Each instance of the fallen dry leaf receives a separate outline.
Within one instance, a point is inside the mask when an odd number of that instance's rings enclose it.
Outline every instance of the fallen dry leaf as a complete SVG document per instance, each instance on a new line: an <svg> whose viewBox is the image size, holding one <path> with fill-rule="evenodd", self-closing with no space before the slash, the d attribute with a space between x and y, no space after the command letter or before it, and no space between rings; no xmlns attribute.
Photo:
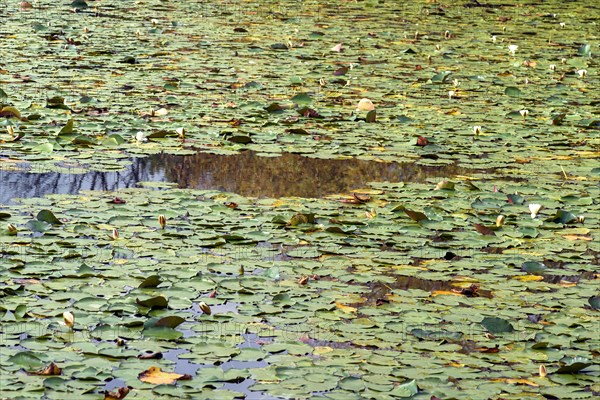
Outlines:
<svg viewBox="0 0 600 400"><path fill-rule="evenodd" d="M163 372L160 368L156 367L150 367L149 369L143 372L138 375L138 379L143 382L159 385L162 384L174 384L178 380L188 380L192 379L191 375L186 374L184 375L175 373Z"/></svg>
<svg viewBox="0 0 600 400"><path fill-rule="evenodd" d="M34 375L51 376L61 375L62 371L62 369L58 367L55 363L52 363L40 371L33 372L30 374Z"/></svg>
<svg viewBox="0 0 600 400"><path fill-rule="evenodd" d="M126 397L129 393L131 389L128 387L120 387L115 391L110 392L105 390L104 394L105 394L104 400L121 400Z"/></svg>

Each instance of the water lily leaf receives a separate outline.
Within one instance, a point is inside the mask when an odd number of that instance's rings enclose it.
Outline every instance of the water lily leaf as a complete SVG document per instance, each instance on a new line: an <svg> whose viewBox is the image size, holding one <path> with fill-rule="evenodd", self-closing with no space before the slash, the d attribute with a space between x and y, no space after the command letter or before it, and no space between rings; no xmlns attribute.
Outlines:
<svg viewBox="0 0 600 400"><path fill-rule="evenodd" d="M376 110L372 110L368 112L365 119L367 123L375 123L376 121Z"/></svg>
<svg viewBox="0 0 600 400"><path fill-rule="evenodd" d="M446 83L452 74L453 73L449 71L445 71L434 75L431 79L431 82L434 83Z"/></svg>
<svg viewBox="0 0 600 400"><path fill-rule="evenodd" d="M151 133L147 136L147 139L157 139L164 138L168 136L173 136L171 137L177 136L177 133L169 130L162 129Z"/></svg>
<svg viewBox="0 0 600 400"><path fill-rule="evenodd" d="M58 135L66 134L70 134L73 133L74 128L73 130L74 124L73 119L69 119L66 125L59 131Z"/></svg>
<svg viewBox="0 0 600 400"><path fill-rule="evenodd" d="M313 102L313 99L306 93L299 93L291 98L291 101L297 104L301 105L305 105L309 104Z"/></svg>
<svg viewBox="0 0 600 400"><path fill-rule="evenodd" d="M43 366L43 362L39 356L33 352L29 351L22 351L24 352L19 352L8 358L7 362L18 365L28 370L41 368Z"/></svg>
<svg viewBox="0 0 600 400"><path fill-rule="evenodd" d="M600 296L591 296L588 300L589 303L592 308L596 310L600 310Z"/></svg>
<svg viewBox="0 0 600 400"><path fill-rule="evenodd" d="M9 213L4 212L0 212L0 220L7 219L11 217L11 214Z"/></svg>
<svg viewBox="0 0 600 400"><path fill-rule="evenodd" d="M265 110L271 113L276 112L281 112L283 109L284 108L277 103L271 103L270 105L265 108Z"/></svg>
<svg viewBox="0 0 600 400"><path fill-rule="evenodd" d="M156 322L154 326L159 327L163 327L174 328L185 322L185 319L181 317L177 316L171 316L167 317L164 317L160 319Z"/></svg>
<svg viewBox="0 0 600 400"><path fill-rule="evenodd" d="M521 267L523 271L528 273L531 274L538 275L545 271L547 268L544 264L540 262L531 261L529 262L524 262Z"/></svg>
<svg viewBox="0 0 600 400"><path fill-rule="evenodd" d="M136 303L139 305L150 308L166 308L168 305L168 301L165 297L161 296L155 296L157 297L153 297L142 300L136 299Z"/></svg>
<svg viewBox="0 0 600 400"><path fill-rule="evenodd" d="M32 148L32 152L33 151L37 153L52 153L54 149L54 146L50 143L42 143Z"/></svg>
<svg viewBox="0 0 600 400"><path fill-rule="evenodd" d="M481 323L485 329L489 332L493 334L499 334L509 332L513 332L514 328L509 321L498 317L485 317Z"/></svg>
<svg viewBox="0 0 600 400"><path fill-rule="evenodd" d="M97 141L94 139L90 137L83 135L77 135L71 142L71 144L78 145L82 145L86 146L91 145L96 145Z"/></svg>
<svg viewBox="0 0 600 400"><path fill-rule="evenodd" d="M517 205L521 205L524 204L525 200L524 197L521 196L517 194L510 194L508 195L507 196L508 202L511 204Z"/></svg>
<svg viewBox="0 0 600 400"><path fill-rule="evenodd" d="M27 222L26 226L33 232L37 232L42 233L52 228L52 225L44 221L43 221L32 220Z"/></svg>
<svg viewBox="0 0 600 400"><path fill-rule="evenodd" d="M178 380L188 380L192 379L191 375L164 372L158 367L153 366L138 375L138 379L143 382L149 383L157 385L164 384L174 384Z"/></svg>
<svg viewBox="0 0 600 400"><path fill-rule="evenodd" d="M562 113L564 114L559 114L552 116L551 120L551 124L554 125L562 125L563 122L565 117L566 117L566 114Z"/></svg>
<svg viewBox="0 0 600 400"><path fill-rule="evenodd" d="M141 282L138 288L154 288L158 286L162 281L159 275L152 275L148 277L142 282Z"/></svg>
<svg viewBox="0 0 600 400"><path fill-rule="evenodd" d="M228 137L228 139L227 140L234 143L246 144L251 143L253 142L251 137L247 135L235 135Z"/></svg>
<svg viewBox="0 0 600 400"><path fill-rule="evenodd" d="M555 216L548 219L547 221L564 224L568 224L577 221L577 216L569 212L562 210L558 210L555 215Z"/></svg>
<svg viewBox="0 0 600 400"><path fill-rule="evenodd" d="M404 212L413 220L418 222L424 220L428 220L427 216L424 213L416 211L412 211L407 209L404 209Z"/></svg>
<svg viewBox="0 0 600 400"><path fill-rule="evenodd" d="M480 234L488 236L494 236L496 235L494 231L491 229L481 224L475 224L474 226L475 228Z"/></svg>
<svg viewBox="0 0 600 400"><path fill-rule="evenodd" d="M581 357L565 357L559 361L564 364L554 373L558 374L575 374L588 367L594 364L588 360Z"/></svg>
<svg viewBox="0 0 600 400"><path fill-rule="evenodd" d="M86 9L89 7L87 3L83 0L75 0L71 3L71 7L79 10Z"/></svg>
<svg viewBox="0 0 600 400"><path fill-rule="evenodd" d="M591 45L589 44L582 44L578 49L578 54L584 56L590 56L591 54Z"/></svg>
<svg viewBox="0 0 600 400"><path fill-rule="evenodd" d="M49 223L53 225L62 225L62 222L49 210L40 210L35 218L39 221L43 221Z"/></svg>
<svg viewBox="0 0 600 400"><path fill-rule="evenodd" d="M520 97L524 94L522 92L519 88L512 86L505 88L504 94L510 97Z"/></svg>
<svg viewBox="0 0 600 400"><path fill-rule="evenodd" d="M419 390L415 380L412 380L405 383L399 385L387 393L393 397L408 398L413 396L417 394Z"/></svg>

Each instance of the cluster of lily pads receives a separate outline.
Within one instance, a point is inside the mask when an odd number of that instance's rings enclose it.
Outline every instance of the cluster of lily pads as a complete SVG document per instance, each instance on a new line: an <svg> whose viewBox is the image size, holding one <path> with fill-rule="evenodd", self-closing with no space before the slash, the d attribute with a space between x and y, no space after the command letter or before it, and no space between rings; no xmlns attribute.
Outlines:
<svg viewBox="0 0 600 400"><path fill-rule="evenodd" d="M244 395L307 398L318 394L328 398L475 397L482 391L495 396L591 397L598 390L596 370L591 370L598 346L597 242L598 210L598 177L583 182L569 181L546 186L465 180L418 184L378 183L351 196L332 196L326 199L256 199L216 191L131 189L112 194L51 195L41 199L20 199L17 206L5 207L0 217L13 226L0 236L2 260L2 391L10 397L63 396L68 393L79 398L96 397L113 378L132 397L232 398ZM53 363L60 369L60 375L38 376ZM235 390L245 381L248 390Z"/></svg>
<svg viewBox="0 0 600 400"><path fill-rule="evenodd" d="M549 1L539 4L436 3L280 1L176 2L150 1L132 4L76 0L72 3L1 3L0 69L0 172L19 170L72 172L122 170L133 158L162 152L185 155L200 151L224 155L249 150L268 157L290 152L314 158L357 158L382 162L410 162L425 166L458 166L474 173L420 182L373 182L364 190L319 199L250 197L216 191L180 189L155 183L114 193L92 192L15 200L19 204L0 208L0 398L51 398L311 398L592 398L600 392L597 363L600 331L598 286L600 193L598 91L597 33L598 11L593 6Z"/></svg>

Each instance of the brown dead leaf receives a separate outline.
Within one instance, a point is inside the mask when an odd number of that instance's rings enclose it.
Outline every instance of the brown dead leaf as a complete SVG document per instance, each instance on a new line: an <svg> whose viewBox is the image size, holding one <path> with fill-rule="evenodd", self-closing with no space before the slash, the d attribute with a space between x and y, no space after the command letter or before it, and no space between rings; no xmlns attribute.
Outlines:
<svg viewBox="0 0 600 400"><path fill-rule="evenodd" d="M574 241L575 240L591 241L594 239L590 236L574 234L566 234L568 235L563 235L563 238Z"/></svg>
<svg viewBox="0 0 600 400"><path fill-rule="evenodd" d="M55 363L52 363L40 371L32 372L31 375L52 376L61 375L62 373L62 369L58 367Z"/></svg>
<svg viewBox="0 0 600 400"><path fill-rule="evenodd" d="M495 236L495 232L491 229L481 224L475 224L474 226L475 228L480 234L488 236Z"/></svg>
<svg viewBox="0 0 600 400"><path fill-rule="evenodd" d="M104 394L105 394L104 400L121 400L126 397L129 393L131 389L128 387L120 387L115 391L110 392L105 390Z"/></svg>
<svg viewBox="0 0 600 400"><path fill-rule="evenodd" d="M143 382L159 385L162 384L174 384L178 380L190 380L192 379L191 375L185 374L185 375L174 373L164 372L158 367L150 367L149 369L143 372L138 375L138 379Z"/></svg>

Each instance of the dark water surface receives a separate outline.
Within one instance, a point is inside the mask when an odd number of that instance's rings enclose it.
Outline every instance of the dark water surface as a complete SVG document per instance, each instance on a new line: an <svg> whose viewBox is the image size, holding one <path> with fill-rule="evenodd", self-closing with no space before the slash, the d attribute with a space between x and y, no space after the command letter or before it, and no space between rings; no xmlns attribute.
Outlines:
<svg viewBox="0 0 600 400"><path fill-rule="evenodd" d="M297 154L285 153L278 157L262 157L251 151L233 155L219 155L202 153L186 156L159 154L141 158L134 158L124 172L101 172L93 171L81 174L51 172L35 173L24 171L12 171L1 167L4 161L0 160L0 204L9 204L13 198L39 197L48 194L75 194L82 190L117 191L124 188L136 187L138 183L147 181L176 183L180 188L213 189L236 193L245 196L276 198L290 196L313 198L360 188L373 181L408 182L422 182L431 177L447 177L467 173L464 169L454 166L422 166L410 163L386 163L353 159L338 160L309 158Z"/></svg>

